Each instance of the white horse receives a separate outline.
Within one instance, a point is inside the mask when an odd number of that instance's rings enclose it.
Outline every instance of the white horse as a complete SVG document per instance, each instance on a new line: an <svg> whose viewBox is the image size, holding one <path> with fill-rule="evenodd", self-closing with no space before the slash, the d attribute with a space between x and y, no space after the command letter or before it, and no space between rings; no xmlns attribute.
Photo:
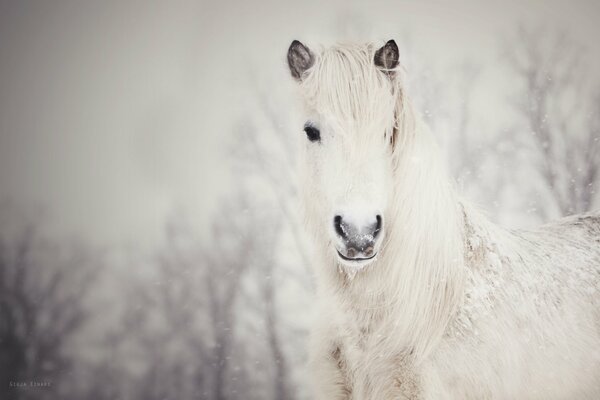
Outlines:
<svg viewBox="0 0 600 400"><path fill-rule="evenodd" d="M308 226L317 248L314 265L318 283L319 317L312 336L310 364L316 399L545 399L600 399L600 214L572 216L531 231L509 231L494 225L457 196L429 130L412 108L399 75L398 48L393 40L378 49L372 45L337 45L315 53L296 40L288 50L288 64L302 95L308 116L304 129L307 138L302 153L302 188Z"/></svg>

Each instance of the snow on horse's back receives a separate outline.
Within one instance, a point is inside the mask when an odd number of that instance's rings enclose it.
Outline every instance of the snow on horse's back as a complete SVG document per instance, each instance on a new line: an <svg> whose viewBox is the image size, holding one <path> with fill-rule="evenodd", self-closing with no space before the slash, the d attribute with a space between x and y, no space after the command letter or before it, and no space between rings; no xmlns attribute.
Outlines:
<svg viewBox="0 0 600 400"><path fill-rule="evenodd" d="M295 40L288 50L288 63L304 101L307 120L304 128L307 139L301 151L302 194L307 224L316 246L314 269L318 280L319 318L313 330L311 345L311 368L316 399L583 399L600 398L600 217L598 213L569 217L530 231L509 231L495 225L457 195L431 133L414 109L405 91L397 46L390 40L382 47L371 45L334 45L317 53Z"/></svg>

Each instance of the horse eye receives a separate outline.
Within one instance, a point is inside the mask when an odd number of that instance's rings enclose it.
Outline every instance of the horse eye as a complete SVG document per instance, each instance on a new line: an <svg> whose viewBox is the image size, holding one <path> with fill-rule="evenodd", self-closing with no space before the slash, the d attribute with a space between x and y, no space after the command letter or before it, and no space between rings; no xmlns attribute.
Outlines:
<svg viewBox="0 0 600 400"><path fill-rule="evenodd" d="M304 130L308 138L311 142L319 141L320 139L320 132L317 128L308 125L304 127Z"/></svg>

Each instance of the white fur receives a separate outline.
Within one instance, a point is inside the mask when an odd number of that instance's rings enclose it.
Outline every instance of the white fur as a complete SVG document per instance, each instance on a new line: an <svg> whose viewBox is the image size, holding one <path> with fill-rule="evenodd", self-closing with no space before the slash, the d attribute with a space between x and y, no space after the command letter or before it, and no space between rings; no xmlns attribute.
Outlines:
<svg viewBox="0 0 600 400"><path fill-rule="evenodd" d="M596 215L572 217L531 232L509 231L497 227L457 197L432 136L413 109L403 89L401 71L395 71L392 78L373 65L374 45L338 45L321 51L299 84L310 120L321 129L321 143L306 141L301 166L303 181L302 189L308 226L318 248L314 267L317 276L320 318L312 333L311 366L316 399L600 399L600 216ZM349 214L368 215L378 212L383 216L385 234L373 262L358 269L342 264L335 251L336 241L331 218L342 209Z"/></svg>

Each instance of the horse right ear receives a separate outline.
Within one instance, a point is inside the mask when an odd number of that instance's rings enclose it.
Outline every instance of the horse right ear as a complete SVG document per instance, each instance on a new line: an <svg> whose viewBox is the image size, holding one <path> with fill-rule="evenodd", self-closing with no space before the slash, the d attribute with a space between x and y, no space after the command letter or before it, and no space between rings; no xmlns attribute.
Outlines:
<svg viewBox="0 0 600 400"><path fill-rule="evenodd" d="M296 80L300 81L305 71L312 67L314 63L314 57L310 50L305 45L295 39L291 44L288 50L287 59L291 74Z"/></svg>
<svg viewBox="0 0 600 400"><path fill-rule="evenodd" d="M375 52L374 57L374 62L376 66L384 70L389 74L393 74L394 70L399 64L399 51L397 45L394 40L389 40L386 44Z"/></svg>

